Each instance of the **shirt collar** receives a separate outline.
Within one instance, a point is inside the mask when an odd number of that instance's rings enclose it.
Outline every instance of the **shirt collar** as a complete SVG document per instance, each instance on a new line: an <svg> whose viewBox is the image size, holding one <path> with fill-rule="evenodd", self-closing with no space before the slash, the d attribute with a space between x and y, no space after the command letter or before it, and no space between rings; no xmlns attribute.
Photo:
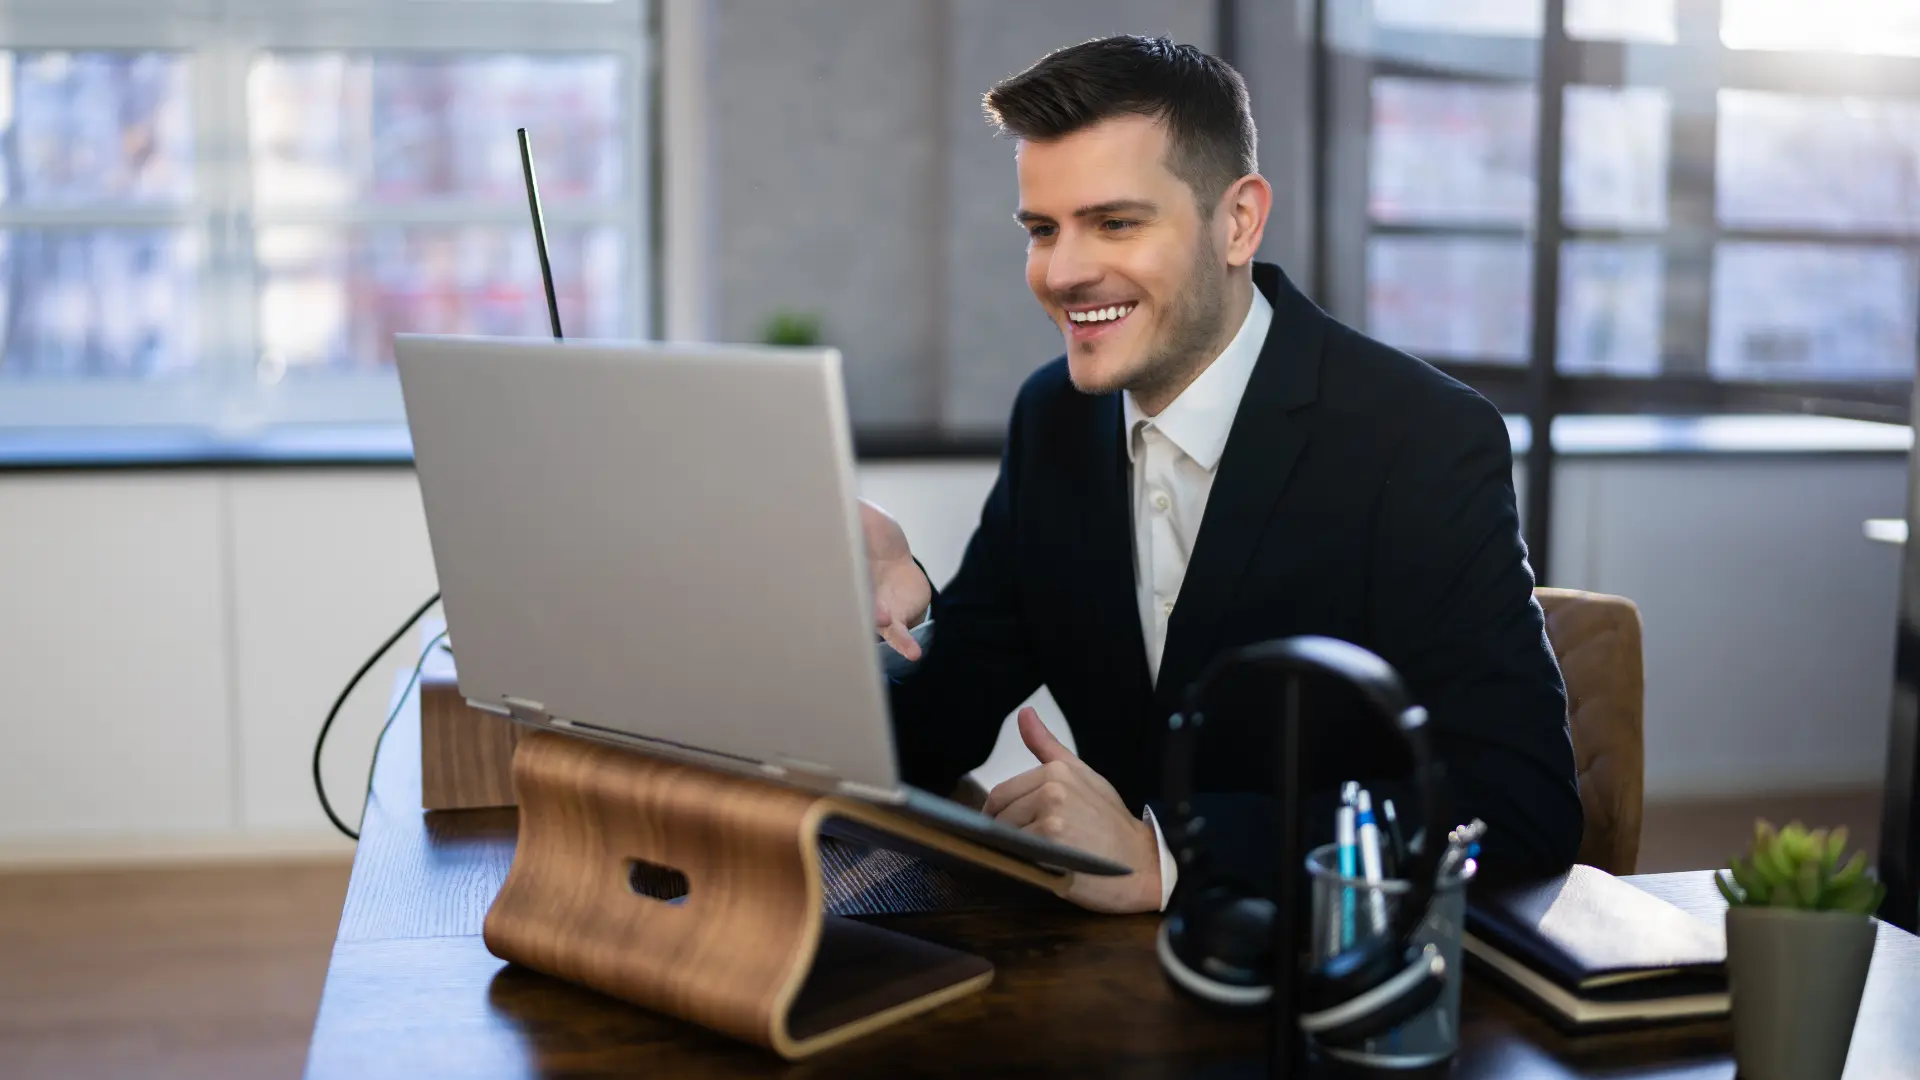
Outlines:
<svg viewBox="0 0 1920 1080"><path fill-rule="evenodd" d="M1134 460L1134 434L1142 421L1148 421L1184 453L1207 471L1213 471L1222 455L1237 411L1267 336L1273 316L1272 305L1257 287L1244 322L1222 353L1199 374L1174 401L1153 418L1143 414L1130 390L1122 395L1127 448L1130 461Z"/></svg>

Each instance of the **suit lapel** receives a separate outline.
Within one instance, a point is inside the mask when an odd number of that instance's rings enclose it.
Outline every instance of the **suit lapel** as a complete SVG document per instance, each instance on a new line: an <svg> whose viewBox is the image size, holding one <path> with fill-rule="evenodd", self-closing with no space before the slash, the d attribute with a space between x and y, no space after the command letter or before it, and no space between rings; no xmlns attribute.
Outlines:
<svg viewBox="0 0 1920 1080"><path fill-rule="evenodd" d="M1169 626L1155 693L1164 709L1178 708L1180 696L1217 646L1221 625L1294 465L1307 442L1308 428L1303 409L1316 399L1325 315L1292 286L1275 265L1255 264L1255 282L1273 305L1274 317L1230 431Z"/></svg>

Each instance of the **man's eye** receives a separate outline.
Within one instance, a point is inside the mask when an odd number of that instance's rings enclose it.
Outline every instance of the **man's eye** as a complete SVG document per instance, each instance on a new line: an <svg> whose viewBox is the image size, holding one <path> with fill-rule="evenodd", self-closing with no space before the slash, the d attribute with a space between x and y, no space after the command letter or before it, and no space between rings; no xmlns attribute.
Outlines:
<svg viewBox="0 0 1920 1080"><path fill-rule="evenodd" d="M1046 224L1037 224L1029 227L1029 234L1032 239L1045 239L1053 237L1055 226Z"/></svg>
<svg viewBox="0 0 1920 1080"><path fill-rule="evenodd" d="M1102 224L1102 230L1112 233L1122 232L1134 226L1136 222L1124 219L1106 219Z"/></svg>

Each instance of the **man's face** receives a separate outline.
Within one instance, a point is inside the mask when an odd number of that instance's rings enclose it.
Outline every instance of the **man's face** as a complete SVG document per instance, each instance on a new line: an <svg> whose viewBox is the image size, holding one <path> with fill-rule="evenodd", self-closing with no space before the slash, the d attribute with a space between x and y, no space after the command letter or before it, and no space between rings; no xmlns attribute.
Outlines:
<svg viewBox="0 0 1920 1080"><path fill-rule="evenodd" d="M1016 155L1020 202L1016 217L1028 231L1027 280L1033 293L1064 334L1071 381L1084 393L1104 393L1127 388L1142 396L1169 385L1183 385L1183 375L1225 341L1222 330L1227 272L1211 222L1203 218L1190 187L1167 168L1168 135L1164 123L1147 117L1127 116L1107 120L1054 141L1022 141Z"/></svg>

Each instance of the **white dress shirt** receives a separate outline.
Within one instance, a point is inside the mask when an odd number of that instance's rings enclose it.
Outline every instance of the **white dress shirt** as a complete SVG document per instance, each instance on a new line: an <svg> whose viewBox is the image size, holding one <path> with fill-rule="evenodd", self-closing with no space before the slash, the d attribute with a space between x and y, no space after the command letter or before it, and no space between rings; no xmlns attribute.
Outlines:
<svg viewBox="0 0 1920 1080"><path fill-rule="evenodd" d="M1216 472L1245 390L1267 336L1273 314L1270 302L1255 288L1248 315L1226 349L1158 415L1146 416L1130 391L1123 395L1123 412L1130 469L1134 563L1137 598L1150 676L1157 682L1168 627L1200 528ZM1177 865L1159 825L1149 808L1143 814L1158 838L1162 910L1176 885Z"/></svg>

